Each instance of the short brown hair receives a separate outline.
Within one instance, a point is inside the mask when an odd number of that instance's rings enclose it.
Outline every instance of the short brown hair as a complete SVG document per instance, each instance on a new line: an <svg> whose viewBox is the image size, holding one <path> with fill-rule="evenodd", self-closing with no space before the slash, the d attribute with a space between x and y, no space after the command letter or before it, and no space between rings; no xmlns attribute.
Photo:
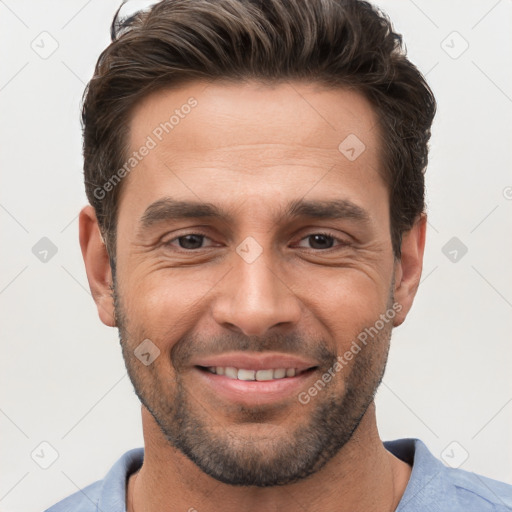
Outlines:
<svg viewBox="0 0 512 512"><path fill-rule="evenodd" d="M147 11L140 11L124 21L115 14L111 29L112 43L100 54L93 76L84 93L82 114L84 175L87 196L94 209L115 272L116 227L121 183L105 193L98 194L98 189L111 179L126 161L130 117L135 105L152 92L195 80L256 80L271 81L304 80L329 86L353 88L363 94L377 111L382 137L382 160L384 177L389 186L391 237L395 257L399 258L402 233L410 229L419 214L424 211L424 172L427 164L430 130L436 107L435 99L423 76L407 58L402 46L402 36L394 32L389 18L367 2L356 0L162 0Z"/></svg>

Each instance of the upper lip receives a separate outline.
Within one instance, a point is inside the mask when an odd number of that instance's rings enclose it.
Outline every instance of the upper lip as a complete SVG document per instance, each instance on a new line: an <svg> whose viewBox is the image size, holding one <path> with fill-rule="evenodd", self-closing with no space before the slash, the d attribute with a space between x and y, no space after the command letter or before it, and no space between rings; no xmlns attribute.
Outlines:
<svg viewBox="0 0 512 512"><path fill-rule="evenodd" d="M194 360L194 365L204 367L233 367L240 369L255 370L255 371L267 369L295 368L299 371L304 371L310 368L318 366L318 362L303 358L294 355L281 353L248 353L232 352L230 353L225 353L213 356L207 356Z"/></svg>

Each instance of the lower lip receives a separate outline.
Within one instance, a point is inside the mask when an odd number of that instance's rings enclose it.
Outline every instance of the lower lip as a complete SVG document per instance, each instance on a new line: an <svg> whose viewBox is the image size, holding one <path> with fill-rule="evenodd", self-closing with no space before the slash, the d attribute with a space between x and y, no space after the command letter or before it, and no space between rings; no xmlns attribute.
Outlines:
<svg viewBox="0 0 512 512"><path fill-rule="evenodd" d="M315 369L308 370L294 377L288 377L266 381L246 381L230 378L212 373L208 371L196 367L194 370L195 374L215 393L224 397L230 401L251 405L257 405L278 402L298 395L315 371Z"/></svg>

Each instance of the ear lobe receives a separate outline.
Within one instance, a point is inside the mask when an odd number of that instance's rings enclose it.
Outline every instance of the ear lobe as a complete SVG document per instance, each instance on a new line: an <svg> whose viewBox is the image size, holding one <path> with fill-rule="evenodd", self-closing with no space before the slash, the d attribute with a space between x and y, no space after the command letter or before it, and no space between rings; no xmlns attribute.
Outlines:
<svg viewBox="0 0 512 512"><path fill-rule="evenodd" d="M427 218L425 213L419 215L411 229L402 235L401 254L400 260L395 262L395 286L394 293L395 301L402 307L395 317L393 325L396 327L402 324L411 308L420 282L422 270L426 233Z"/></svg>
<svg viewBox="0 0 512 512"><path fill-rule="evenodd" d="M91 205L87 205L81 211L79 217L79 237L82 254L84 261L90 289L94 300L97 306L99 316L102 322L106 325L112 327L116 327L114 302L111 289L112 281L112 274L107 250L101 234L94 209Z"/></svg>

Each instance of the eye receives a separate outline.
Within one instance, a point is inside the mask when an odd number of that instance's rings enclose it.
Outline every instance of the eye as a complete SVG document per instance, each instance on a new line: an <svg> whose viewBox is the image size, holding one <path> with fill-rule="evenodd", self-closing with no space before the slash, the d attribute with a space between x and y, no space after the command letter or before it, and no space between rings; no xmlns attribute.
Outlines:
<svg viewBox="0 0 512 512"><path fill-rule="evenodd" d="M337 237L332 233L326 232L317 232L309 235L301 239L298 246L315 250L327 250L332 249L335 245L341 247L351 245L347 242ZM205 240L213 241L203 233L187 233L177 237L176 237L164 243L165 246L169 246L187 251L192 251L209 247L203 245ZM310 247L301 244L308 243Z"/></svg>
<svg viewBox="0 0 512 512"><path fill-rule="evenodd" d="M211 240L205 235L200 233L189 233L175 238L164 243L165 246L171 246L187 250L201 249L204 248L202 244L205 239Z"/></svg>
<svg viewBox="0 0 512 512"><path fill-rule="evenodd" d="M331 233L317 233L311 234L301 239L301 242L305 241L310 243L310 247L305 247L317 250L324 250L333 248L335 242L338 242L338 246L346 246L350 244L345 241L338 238Z"/></svg>

